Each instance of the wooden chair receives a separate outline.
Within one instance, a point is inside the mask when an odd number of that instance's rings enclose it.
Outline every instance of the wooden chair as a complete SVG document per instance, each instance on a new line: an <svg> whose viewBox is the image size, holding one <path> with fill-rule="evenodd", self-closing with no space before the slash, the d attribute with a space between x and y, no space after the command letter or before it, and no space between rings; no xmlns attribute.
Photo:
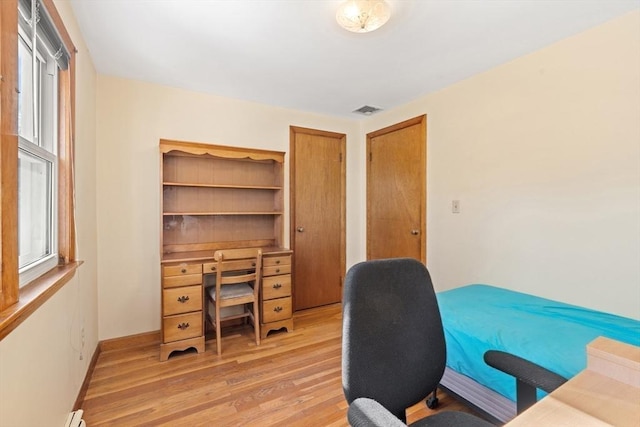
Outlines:
<svg viewBox="0 0 640 427"><path fill-rule="evenodd" d="M216 332L217 355L221 355L221 322L234 319L249 318L253 324L255 336L256 345L260 345L259 287L260 289L262 250L257 248L249 248L247 249L237 249L219 250L215 252L214 257L217 264L216 269L215 286L210 286L206 291L207 300L211 302L214 309L214 313L208 310L208 319ZM233 306L240 306L242 311L232 310Z"/></svg>

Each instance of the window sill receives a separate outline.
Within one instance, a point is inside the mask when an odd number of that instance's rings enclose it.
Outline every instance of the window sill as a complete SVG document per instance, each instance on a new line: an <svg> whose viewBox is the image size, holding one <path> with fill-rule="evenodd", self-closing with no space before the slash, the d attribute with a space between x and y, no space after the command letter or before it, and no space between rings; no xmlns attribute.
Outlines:
<svg viewBox="0 0 640 427"><path fill-rule="evenodd" d="M0 341L31 315L70 280L75 274L75 272L83 262L81 261L75 261L67 264L58 266L21 288L19 295L19 301L13 305L0 312Z"/></svg>

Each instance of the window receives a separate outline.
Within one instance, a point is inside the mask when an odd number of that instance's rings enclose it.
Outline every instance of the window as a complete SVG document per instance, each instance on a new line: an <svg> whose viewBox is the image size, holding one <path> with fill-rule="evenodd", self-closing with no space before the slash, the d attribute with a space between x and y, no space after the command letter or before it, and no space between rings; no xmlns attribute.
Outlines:
<svg viewBox="0 0 640 427"><path fill-rule="evenodd" d="M56 48L52 38L41 35L40 24L34 30L31 16L35 14L38 25L42 19L39 3L21 2L19 3L18 32L18 218L19 282L21 287L58 264L57 243L57 191L56 178L58 174L57 149L58 111L58 78L60 65L57 60L63 56L61 48Z"/></svg>
<svg viewBox="0 0 640 427"><path fill-rule="evenodd" d="M0 238L0 340L32 313L71 278L80 262L75 259L75 238L73 160L74 81L75 49L52 0L1 0L0 5L0 19L2 27L0 34L0 64L2 71L0 109Z"/></svg>

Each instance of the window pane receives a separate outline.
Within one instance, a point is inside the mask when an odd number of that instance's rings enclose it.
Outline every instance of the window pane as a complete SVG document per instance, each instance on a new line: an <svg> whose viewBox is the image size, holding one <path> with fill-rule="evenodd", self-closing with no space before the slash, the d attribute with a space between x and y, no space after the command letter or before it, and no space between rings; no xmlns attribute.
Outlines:
<svg viewBox="0 0 640 427"><path fill-rule="evenodd" d="M18 97L18 135L33 143L34 141L34 135L33 104L34 100L33 91L33 82L32 53L29 47L25 43L21 37L19 37L18 50L18 88L19 92Z"/></svg>
<svg viewBox="0 0 640 427"><path fill-rule="evenodd" d="M20 148L18 169L19 177L18 181L19 187L18 205L19 211L19 267L21 268L38 261L52 254L52 196L52 163L34 155Z"/></svg>
<svg viewBox="0 0 640 427"><path fill-rule="evenodd" d="M58 100L57 93L57 73L58 67L53 58L48 57L47 62L40 62L40 118L41 122L40 129L40 146L52 154L57 154L57 104Z"/></svg>

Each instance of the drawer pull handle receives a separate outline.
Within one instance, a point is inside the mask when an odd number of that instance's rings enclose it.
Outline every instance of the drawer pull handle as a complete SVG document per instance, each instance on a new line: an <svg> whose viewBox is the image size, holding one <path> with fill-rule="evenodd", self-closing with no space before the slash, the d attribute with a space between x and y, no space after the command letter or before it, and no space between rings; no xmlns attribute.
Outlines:
<svg viewBox="0 0 640 427"><path fill-rule="evenodd" d="M276 264L280 264L281 261L280 260L276 260Z"/></svg>
<svg viewBox="0 0 640 427"><path fill-rule="evenodd" d="M282 284L278 283L277 283L273 285L273 289L280 289L282 286Z"/></svg>
<svg viewBox="0 0 640 427"><path fill-rule="evenodd" d="M213 265L210 269L212 270L210 271L215 271L216 269L215 265L214 267Z"/></svg>
<svg viewBox="0 0 640 427"><path fill-rule="evenodd" d="M273 310L274 312L278 313L282 311L284 309L280 306L276 306Z"/></svg>
<svg viewBox="0 0 640 427"><path fill-rule="evenodd" d="M185 330L190 326L188 322L184 322L180 324L176 327L181 330Z"/></svg>
<svg viewBox="0 0 640 427"><path fill-rule="evenodd" d="M276 269L276 273L279 273L280 271L280 269Z"/></svg>
<svg viewBox="0 0 640 427"><path fill-rule="evenodd" d="M183 273L183 274L187 272L187 271L184 267L182 270L181 268L181 273Z"/></svg>
<svg viewBox="0 0 640 427"><path fill-rule="evenodd" d="M255 267L257 265L255 264L257 263L253 262L251 263L252 267Z"/></svg>
<svg viewBox="0 0 640 427"><path fill-rule="evenodd" d="M181 303L184 303L190 300L189 296L181 296L177 298L177 301Z"/></svg>

